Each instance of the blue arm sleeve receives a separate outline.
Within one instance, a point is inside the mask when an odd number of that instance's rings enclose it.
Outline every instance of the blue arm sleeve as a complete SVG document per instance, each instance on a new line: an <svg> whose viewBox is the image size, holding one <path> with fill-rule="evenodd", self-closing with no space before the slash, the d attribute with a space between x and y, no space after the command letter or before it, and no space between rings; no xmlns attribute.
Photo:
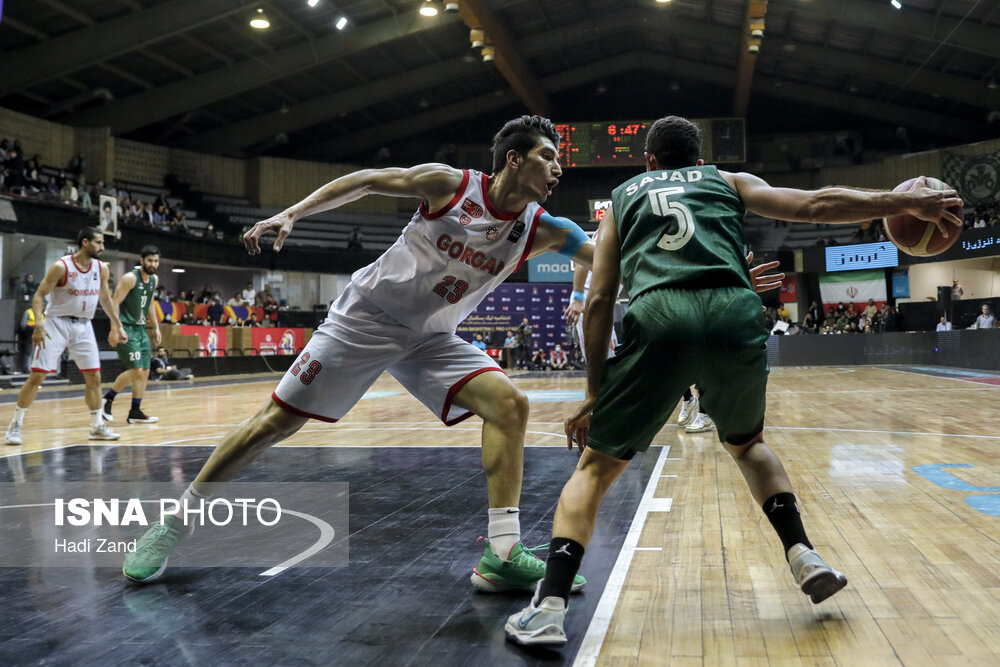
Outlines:
<svg viewBox="0 0 1000 667"><path fill-rule="evenodd" d="M540 218L541 221L555 228L569 230L569 234L563 246L557 252L562 255L573 258L588 239L587 234L573 221L563 217L555 217L544 211Z"/></svg>

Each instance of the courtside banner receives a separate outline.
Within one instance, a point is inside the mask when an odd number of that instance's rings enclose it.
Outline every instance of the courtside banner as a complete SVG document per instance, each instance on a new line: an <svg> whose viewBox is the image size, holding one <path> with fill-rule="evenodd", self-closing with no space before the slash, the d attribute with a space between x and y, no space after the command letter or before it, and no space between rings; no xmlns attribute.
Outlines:
<svg viewBox="0 0 1000 667"><path fill-rule="evenodd" d="M293 355L305 346L305 330L301 328L279 328L252 328L252 347L258 349L260 355Z"/></svg>
<svg viewBox="0 0 1000 667"><path fill-rule="evenodd" d="M823 274L819 276L821 297L824 304L836 304L840 302L866 303L871 298L877 303L886 301L887 295L885 276L883 270L868 270L864 271L852 271Z"/></svg>
<svg viewBox="0 0 1000 667"><path fill-rule="evenodd" d="M223 326L181 325L181 335L197 335L199 339L200 356L224 356L227 348L227 328Z"/></svg>
<svg viewBox="0 0 1000 667"><path fill-rule="evenodd" d="M184 504L179 500L187 485L141 481L134 482L0 483L0 567L121 567L127 553L135 551L139 539L166 515L175 515L194 531L169 555L169 567L263 567L263 574L275 574L291 567L339 567L348 565L349 491L347 483L285 482L230 483L203 490L213 495Z"/></svg>

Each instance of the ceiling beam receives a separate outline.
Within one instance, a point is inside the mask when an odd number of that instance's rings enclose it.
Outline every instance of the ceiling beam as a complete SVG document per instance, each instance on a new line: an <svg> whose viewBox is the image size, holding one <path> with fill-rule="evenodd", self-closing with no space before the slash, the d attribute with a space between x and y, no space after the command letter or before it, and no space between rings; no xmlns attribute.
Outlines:
<svg viewBox="0 0 1000 667"><path fill-rule="evenodd" d="M47 34L8 15L9 16L3 17L3 24L14 29L31 36L41 42L45 42L50 39Z"/></svg>
<svg viewBox="0 0 1000 667"><path fill-rule="evenodd" d="M70 119L74 125L109 125L113 135L118 135L261 86L299 71L354 53L384 45L396 39L457 22L459 18L450 14L429 20L414 12L406 16L385 19L359 27L349 32L337 33L272 53L239 62L117 101L100 108L85 111Z"/></svg>
<svg viewBox="0 0 1000 667"><path fill-rule="evenodd" d="M738 46L739 59L737 69L737 77L734 94L734 115L738 117L746 117L752 86L757 57L757 53L750 50L752 46L760 50L762 38L753 36L752 32L756 30L763 31L768 4L767 0L749 0L746 13L742 32L739 39Z"/></svg>
<svg viewBox="0 0 1000 667"><path fill-rule="evenodd" d="M58 0L37 0L70 17L86 26L92 26L97 22L85 12L82 12Z"/></svg>
<svg viewBox="0 0 1000 667"><path fill-rule="evenodd" d="M5 55L3 66L0 70L0 96L8 95L115 57L127 52L214 21L232 12L252 8L255 4L246 0L174 0L144 11L131 13L48 40L40 44L20 49Z"/></svg>
<svg viewBox="0 0 1000 667"><path fill-rule="evenodd" d="M966 21L948 16L937 17L934 12L924 11L907 5L901 10L896 10L888 3L874 3L863 0L839 0L835 2L802 2L798 0L772 0L773 4L804 15L830 19L845 24L850 24L873 28L901 36L912 37L937 44L950 35L948 47L981 54L1000 59L1000 41L997 37L997 28L976 22Z"/></svg>
<svg viewBox="0 0 1000 667"><path fill-rule="evenodd" d="M782 81L779 88L777 78L757 74L758 90L768 96L820 107L945 136L959 138L979 135L985 131L987 125L905 106L845 95L841 92L809 85ZM308 147L306 154L326 160L333 160L357 154L365 149L419 134L461 120L514 105L518 102L509 88L497 93L485 95L391 122L345 137L338 137ZM672 74L683 72L688 77L723 87L731 87L736 69L661 54L631 53L596 62L544 78L540 82L548 95L630 71L649 70Z"/></svg>
<svg viewBox="0 0 1000 667"><path fill-rule="evenodd" d="M462 0L459 6L459 12L465 22L471 29L484 29L487 43L492 44L495 50L495 63L498 70L527 108L536 115L549 116L551 105L537 79L489 5L485 0Z"/></svg>

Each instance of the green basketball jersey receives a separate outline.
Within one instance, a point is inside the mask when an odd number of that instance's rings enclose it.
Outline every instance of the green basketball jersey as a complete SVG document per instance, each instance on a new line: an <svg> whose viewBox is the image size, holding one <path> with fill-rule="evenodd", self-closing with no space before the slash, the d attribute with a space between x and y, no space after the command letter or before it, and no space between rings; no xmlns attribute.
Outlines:
<svg viewBox="0 0 1000 667"><path fill-rule="evenodd" d="M745 209L739 195L720 175L716 166L706 166L648 172L630 178L611 193L621 251L622 280L631 299L649 290L668 287L697 289L728 286L753 288L743 250L744 242L742 223Z"/></svg>
<svg viewBox="0 0 1000 667"><path fill-rule="evenodd" d="M120 319L123 324L138 325L145 325L150 302L152 301L158 277L151 275L149 281L144 283L139 269L132 270L136 277L136 285L128 292L120 306Z"/></svg>

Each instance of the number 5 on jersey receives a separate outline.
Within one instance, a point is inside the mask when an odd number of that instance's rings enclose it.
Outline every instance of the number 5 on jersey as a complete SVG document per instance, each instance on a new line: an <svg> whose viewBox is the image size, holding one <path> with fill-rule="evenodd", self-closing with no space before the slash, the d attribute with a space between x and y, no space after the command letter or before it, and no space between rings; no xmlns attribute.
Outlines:
<svg viewBox="0 0 1000 667"><path fill-rule="evenodd" d="M657 244L659 248L670 251L675 251L680 249L690 241L695 231L695 220L690 208L682 202L670 201L670 196L684 193L684 187L671 187L652 190L648 194L653 213L662 217L673 217L677 220L678 228L675 233L666 233L662 236Z"/></svg>

